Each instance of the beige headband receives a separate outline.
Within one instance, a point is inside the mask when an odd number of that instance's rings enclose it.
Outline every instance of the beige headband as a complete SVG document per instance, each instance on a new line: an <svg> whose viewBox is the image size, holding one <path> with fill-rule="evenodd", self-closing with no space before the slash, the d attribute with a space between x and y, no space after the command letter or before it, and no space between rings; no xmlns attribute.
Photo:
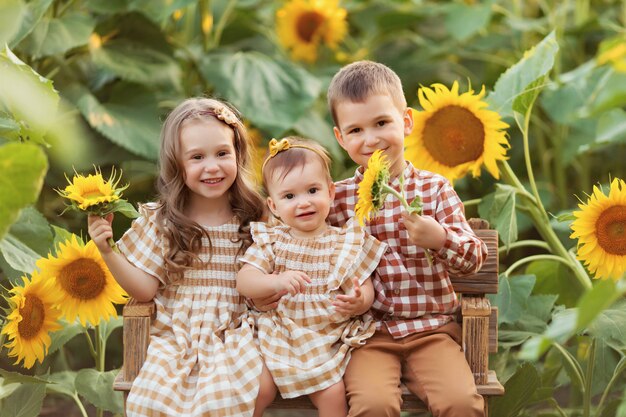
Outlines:
<svg viewBox="0 0 626 417"><path fill-rule="evenodd" d="M291 144L287 138L284 138L279 141L275 139L271 139L268 145L269 149L269 154L263 163L262 168L262 172L268 162L268 161L279 153L287 150L291 148L299 148L306 149L310 150L314 152L324 159L326 157L321 154L319 150L304 144Z"/></svg>

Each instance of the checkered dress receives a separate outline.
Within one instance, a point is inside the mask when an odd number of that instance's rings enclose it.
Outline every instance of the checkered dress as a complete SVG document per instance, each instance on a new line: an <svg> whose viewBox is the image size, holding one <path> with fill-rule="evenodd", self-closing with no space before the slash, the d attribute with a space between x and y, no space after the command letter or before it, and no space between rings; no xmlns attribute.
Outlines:
<svg viewBox="0 0 626 417"><path fill-rule="evenodd" d="M379 240L388 244L388 248L380 262L372 279L376 294L371 310L377 322L377 327L386 326L393 337L400 338L414 333L435 329L449 322L458 307L458 301L447 272L467 274L478 270L487 256L487 247L473 232L465 218L463 205L450 183L444 177L427 171L416 169L408 162L404 172L405 181L404 188L408 202L420 195L423 202L423 215L435 218L446 231L446 242L440 251L430 251L433 258L433 266L428 264L424 249L411 244L408 237L408 233L401 219L402 205L394 196L388 195L380 214L367 224L366 230ZM340 226L354 217L358 186L363 178L362 167L352 177L336 183L336 197L328 219L331 225ZM395 178L391 184L396 190L400 189L399 179Z"/></svg>
<svg viewBox="0 0 626 417"><path fill-rule="evenodd" d="M143 209L143 217L138 218L117 244L130 263L160 280L161 286L155 298L157 312L151 328L147 358L132 386L127 403L127 416L252 416L258 391L262 362L254 340L254 320L246 315L247 308L242 297L235 290L237 266L236 254L240 245L232 240L238 238L236 217L222 226L206 227L212 242L212 257L208 269L188 270L180 280L166 285L163 255L163 241L153 216ZM204 262L209 258L209 241L203 238L200 256Z"/></svg>
<svg viewBox="0 0 626 417"><path fill-rule="evenodd" d="M295 238L290 235L288 226L269 227L262 223L252 223L253 244L241 260L267 273L281 273L288 270L304 271L312 280L305 292L294 296L284 295L277 308L268 312L256 313L259 343L264 360L283 398L291 398L320 391L340 381L345 371L352 349L361 345L376 331L371 316L351 318L335 312L332 303L336 294L349 293L354 289L352 279L356 277L361 284L371 275L384 251L384 245L365 233L363 229L352 223L343 228L329 227L323 235L306 239Z"/></svg>

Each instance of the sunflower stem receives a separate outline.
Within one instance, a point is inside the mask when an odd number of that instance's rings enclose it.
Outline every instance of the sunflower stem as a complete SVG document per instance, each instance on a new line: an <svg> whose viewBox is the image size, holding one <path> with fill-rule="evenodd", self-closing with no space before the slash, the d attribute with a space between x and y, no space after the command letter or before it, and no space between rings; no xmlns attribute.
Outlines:
<svg viewBox="0 0 626 417"><path fill-rule="evenodd" d="M73 394L72 397L77 405L83 417L88 417L88 414L85 409L84 406L80 400L78 394Z"/></svg>
<svg viewBox="0 0 626 417"><path fill-rule="evenodd" d="M544 208L535 198L527 192L508 163L505 160L502 164L503 180L517 189L523 195L527 196L529 200L535 204L527 207L527 212L541 236L551 248L551 252L557 256L561 257L574 273L574 275L585 290L592 289L591 279L581 264L567 251L551 226Z"/></svg>
<svg viewBox="0 0 626 417"><path fill-rule="evenodd" d="M482 202L482 198L476 198L478 199L474 199L463 201L463 205L466 207L471 206L478 205Z"/></svg>
<svg viewBox="0 0 626 417"><path fill-rule="evenodd" d="M522 265L528 263L539 260L553 260L562 263L571 268L573 267L570 262L560 256L555 255L543 254L538 255L532 255L521 259L513 263L503 274L507 277L516 269Z"/></svg>
<svg viewBox="0 0 626 417"><path fill-rule="evenodd" d="M83 332L85 335L87 340L90 353L93 358L97 366L97 353L94 347L94 345L90 335L89 336L89 331L87 327L83 327Z"/></svg>
<svg viewBox="0 0 626 417"><path fill-rule="evenodd" d="M101 329L100 325L96 325L94 329L95 331L96 352L97 356L96 361L96 367L99 372L104 372L105 366L105 359L103 341L101 335ZM104 410L98 406L97 411L97 417L102 417Z"/></svg>
<svg viewBox="0 0 626 417"><path fill-rule="evenodd" d="M121 253L116 243L113 239L114 238L108 238L107 241L109 244L109 245L115 253Z"/></svg>
<svg viewBox="0 0 626 417"><path fill-rule="evenodd" d="M590 417L591 402L592 392L591 386L593 381L593 375L595 362L596 348L596 338L591 336L591 344L589 348L589 352L588 356L586 373L585 378L585 394L583 398L583 417Z"/></svg>
<svg viewBox="0 0 626 417"><path fill-rule="evenodd" d="M383 190L397 197L405 209L409 214L415 214L419 216L422 214L416 212L408 203L404 195L395 190L395 189L387 184L383 184ZM431 255L427 248L423 248L428 262L429 266L433 266L433 260Z"/></svg>
<svg viewBox="0 0 626 417"><path fill-rule="evenodd" d="M511 249L522 247L536 247L551 251L551 247L545 242L540 240L524 240L520 241L516 241L506 246L502 246L497 250L500 254L504 253L508 253Z"/></svg>
<svg viewBox="0 0 626 417"><path fill-rule="evenodd" d="M532 192L535 198L536 203L545 219L549 221L547 214L540 197L534 176L529 146L529 139L530 117L534 102L528 107L528 108L524 117L524 121L522 130L523 142L524 156L528 177Z"/></svg>

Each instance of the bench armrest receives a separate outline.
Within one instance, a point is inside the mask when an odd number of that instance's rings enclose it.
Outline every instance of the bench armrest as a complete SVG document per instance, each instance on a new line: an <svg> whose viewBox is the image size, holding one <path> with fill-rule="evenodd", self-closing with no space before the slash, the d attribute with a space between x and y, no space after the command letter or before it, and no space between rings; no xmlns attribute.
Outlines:
<svg viewBox="0 0 626 417"><path fill-rule="evenodd" d="M151 321L155 318L156 308L154 302L141 302L131 299L123 309L124 322L123 323L124 364L123 373L124 382L131 383L138 374L145 360L150 337L150 329Z"/></svg>
<svg viewBox="0 0 626 417"><path fill-rule="evenodd" d="M489 300L483 296L463 296L461 302L463 339L462 345L466 358L474 376L475 381L477 385L482 385L487 384L488 376L488 366L490 338L490 318L492 311Z"/></svg>

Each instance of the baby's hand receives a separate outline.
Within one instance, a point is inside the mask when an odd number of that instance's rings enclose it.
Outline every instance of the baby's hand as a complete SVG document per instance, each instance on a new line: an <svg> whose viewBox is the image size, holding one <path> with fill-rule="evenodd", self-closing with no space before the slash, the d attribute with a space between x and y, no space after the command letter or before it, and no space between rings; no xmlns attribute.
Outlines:
<svg viewBox="0 0 626 417"><path fill-rule="evenodd" d="M108 239L113 237L113 233L111 225L113 218L113 214L111 213L104 217L93 215L88 215L88 232L91 238L102 255L108 254L112 252L112 249L108 242Z"/></svg>
<svg viewBox="0 0 626 417"><path fill-rule="evenodd" d="M285 291L293 296L299 292L304 292L306 285L312 281L304 272L298 271L285 271L277 276L275 279L276 286L275 289L276 293L281 293L279 292Z"/></svg>
<svg viewBox="0 0 626 417"><path fill-rule="evenodd" d="M338 294L332 304L338 313L350 316L353 316L361 314L360 312L364 310L365 306L365 298L358 282L357 278L353 278L354 290L351 294Z"/></svg>
<svg viewBox="0 0 626 417"><path fill-rule="evenodd" d="M260 311L263 312L269 311L274 309L277 307L280 299L288 292L284 290L281 292L279 292L268 297L261 298L251 299L251 301L255 308Z"/></svg>
<svg viewBox="0 0 626 417"><path fill-rule="evenodd" d="M427 248L437 250L441 249L444 245L446 241L446 233L443 227L433 218L429 216L415 215L417 214L410 215L405 212L401 212L402 219L409 236L409 240L412 244L423 248Z"/></svg>

